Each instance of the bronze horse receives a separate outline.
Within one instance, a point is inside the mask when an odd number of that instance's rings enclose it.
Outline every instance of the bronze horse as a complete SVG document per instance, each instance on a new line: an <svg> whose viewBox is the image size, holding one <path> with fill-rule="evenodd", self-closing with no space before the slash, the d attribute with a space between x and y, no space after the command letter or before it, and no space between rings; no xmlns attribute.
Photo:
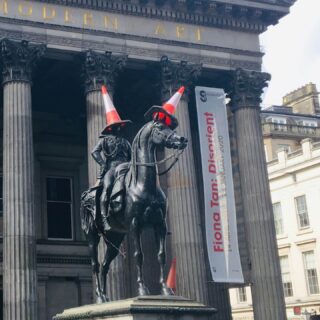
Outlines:
<svg viewBox="0 0 320 320"><path fill-rule="evenodd" d="M173 130L177 123L170 127L159 121L150 121L141 128L134 139L132 146L132 160L128 165L120 164L119 169L119 180L123 179L121 195L121 204L119 210L119 198L115 197L116 202L110 204L111 225L117 226L104 233L99 216L99 202L94 200L95 196L90 196L92 188L83 194L81 204L81 216L82 226L89 244L93 271L96 281L96 288L97 302L104 302L109 300L106 294L106 279L110 264L119 253L119 248L127 232L132 232L134 243L134 256L136 261L137 273L138 295L145 295L150 294L144 282L142 269L143 259L143 254L141 246L141 233L145 227L153 227L158 249L158 260L160 267L160 278L161 294L166 295L173 295L172 290L168 288L165 282L164 271L166 256L165 241L167 232L166 221L166 197L159 184L156 151L157 147L162 146L172 149L183 150L187 145L187 139L176 134ZM101 268L101 282L99 276L99 268L97 249L101 234L107 246L103 264Z"/></svg>

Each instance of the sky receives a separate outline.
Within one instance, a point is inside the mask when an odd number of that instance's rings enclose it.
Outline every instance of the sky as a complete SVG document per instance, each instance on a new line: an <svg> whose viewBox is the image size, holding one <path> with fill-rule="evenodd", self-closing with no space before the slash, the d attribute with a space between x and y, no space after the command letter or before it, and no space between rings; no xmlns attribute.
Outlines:
<svg viewBox="0 0 320 320"><path fill-rule="evenodd" d="M272 77L263 97L262 107L266 107L272 105L282 105L282 96L310 82L316 83L318 91L320 91L320 0L297 0L295 4L291 7L289 14L280 20L276 26L272 26L260 36L260 43L265 54L263 58L263 71L270 73Z"/></svg>

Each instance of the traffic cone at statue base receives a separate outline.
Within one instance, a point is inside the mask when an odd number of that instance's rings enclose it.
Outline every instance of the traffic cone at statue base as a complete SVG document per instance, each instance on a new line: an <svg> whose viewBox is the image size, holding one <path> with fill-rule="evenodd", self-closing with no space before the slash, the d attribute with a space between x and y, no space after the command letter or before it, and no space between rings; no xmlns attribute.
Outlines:
<svg viewBox="0 0 320 320"><path fill-rule="evenodd" d="M152 119L156 121L160 121L167 125L167 126L173 130L174 129L178 126L178 122L177 118L173 115L175 112L181 98L185 89L183 85L162 107L158 106L152 106L145 114L145 119L148 121L152 120Z"/></svg>
<svg viewBox="0 0 320 320"><path fill-rule="evenodd" d="M174 258L171 265L167 279L166 285L167 283L168 288L172 289L175 294L176 290L176 258Z"/></svg>
<svg viewBox="0 0 320 320"><path fill-rule="evenodd" d="M104 84L101 88L102 95L106 113L106 126L101 133L101 135L104 135L110 133L117 128L117 129L121 129L124 128L127 124L132 123L130 120L121 120L121 119L107 91L106 85L105 87Z"/></svg>

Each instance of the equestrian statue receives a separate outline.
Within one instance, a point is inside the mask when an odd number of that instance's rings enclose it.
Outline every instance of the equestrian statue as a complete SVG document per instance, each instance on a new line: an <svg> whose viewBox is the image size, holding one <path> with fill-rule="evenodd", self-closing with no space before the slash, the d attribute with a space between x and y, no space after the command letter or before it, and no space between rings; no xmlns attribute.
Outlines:
<svg viewBox="0 0 320 320"><path fill-rule="evenodd" d="M103 85L102 94L106 109L107 126L101 133L100 140L91 154L101 167L100 174L96 185L83 193L81 197L81 224L89 245L92 264L92 268L96 283L96 294L98 303L105 302L109 300L106 294L106 278L111 263L119 253L120 246L126 234L132 232L134 244L134 253L137 269L138 295L148 295L149 292L144 282L142 269L143 259L143 254L141 246L141 234L144 228L152 227L155 233L158 251L158 260L160 267L160 283L162 295L173 295L172 290L166 286L164 271L166 256L165 242L167 233L166 220L166 197L159 184L158 164L173 159L171 164L164 173L170 170L187 145L187 139L176 134L174 130L178 125L178 121L174 115L175 110L184 91L183 86L162 106L153 106L145 113L145 118L148 122L140 129L133 141L131 149L129 143L123 136L123 128L130 124L130 120L121 120L108 94L106 89ZM98 244L102 235L107 247L101 270L98 261ZM159 146L175 150L172 155L160 161L156 160L156 151Z"/></svg>

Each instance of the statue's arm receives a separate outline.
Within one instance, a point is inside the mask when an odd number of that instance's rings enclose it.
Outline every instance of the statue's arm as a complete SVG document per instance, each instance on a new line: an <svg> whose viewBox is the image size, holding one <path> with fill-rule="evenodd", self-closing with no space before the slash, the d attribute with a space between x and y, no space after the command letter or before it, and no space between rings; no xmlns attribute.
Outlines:
<svg viewBox="0 0 320 320"><path fill-rule="evenodd" d="M101 155L103 140L104 139L100 139L98 143L92 151L91 154L94 159L100 166L104 166L105 164L105 162L102 156Z"/></svg>

